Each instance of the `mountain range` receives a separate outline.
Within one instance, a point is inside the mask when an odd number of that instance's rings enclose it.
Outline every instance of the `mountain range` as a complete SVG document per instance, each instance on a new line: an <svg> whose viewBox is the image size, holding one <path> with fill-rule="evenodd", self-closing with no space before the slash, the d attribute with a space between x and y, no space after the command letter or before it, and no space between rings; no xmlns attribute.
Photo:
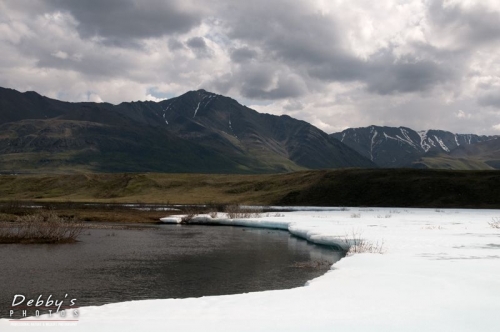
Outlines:
<svg viewBox="0 0 500 332"><path fill-rule="evenodd" d="M0 88L0 171L5 173L30 172L179 172L223 173L275 173L310 169L356 167L370 168L377 167L373 162L331 136L308 123L285 115L279 116L259 113L238 103L233 99L201 90L188 92L178 97L158 102L128 102L115 105L104 103L69 103L48 98L33 92L21 93L15 90Z"/></svg>
<svg viewBox="0 0 500 332"><path fill-rule="evenodd" d="M276 173L312 169L341 168L387 168L406 167L429 168L491 169L500 168L500 143L496 136L461 135L439 130L417 132L408 128L380 127L352 128L330 135L308 123L285 115L279 116L261 113L240 104L234 99L202 90L190 91L178 97L158 102L147 101L125 102L117 105L87 102L71 103L48 98L31 91L22 93L12 89L0 88L0 173L136 172L261 173Z"/></svg>
<svg viewBox="0 0 500 332"><path fill-rule="evenodd" d="M331 135L369 159L382 168L429 168L452 169L500 169L500 141L498 136L483 136L471 134L455 134L448 131L436 130L416 131L406 127L392 127L371 126L362 128L351 128Z"/></svg>

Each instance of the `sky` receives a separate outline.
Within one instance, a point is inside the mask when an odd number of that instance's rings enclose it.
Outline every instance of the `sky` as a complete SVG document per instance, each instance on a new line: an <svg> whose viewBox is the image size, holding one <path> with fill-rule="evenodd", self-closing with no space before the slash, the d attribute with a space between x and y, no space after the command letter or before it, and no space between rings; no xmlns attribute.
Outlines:
<svg viewBox="0 0 500 332"><path fill-rule="evenodd" d="M178 96L190 90L203 89L228 96L260 112L288 115L309 122L329 134L348 128L373 125L406 126L416 130L442 129L460 133L500 134L500 2L493 0L470 1L440 0L255 0L251 1L215 0L211 1L177 0L0 0L0 86L24 91L33 90L49 97L67 101L88 101L118 103L125 101L158 100Z"/></svg>

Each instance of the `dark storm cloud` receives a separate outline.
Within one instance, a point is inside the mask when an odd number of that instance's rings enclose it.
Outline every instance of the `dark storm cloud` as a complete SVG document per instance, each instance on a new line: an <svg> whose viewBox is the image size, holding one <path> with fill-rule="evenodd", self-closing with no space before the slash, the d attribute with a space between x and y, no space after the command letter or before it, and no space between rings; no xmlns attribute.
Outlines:
<svg viewBox="0 0 500 332"><path fill-rule="evenodd" d="M469 47L475 44L491 42L500 40L500 12L494 11L478 2L472 6L465 8L459 4L445 4L443 0L434 0L430 2L428 9L428 15L433 23L442 29L448 29L451 33L455 32L460 39L464 41L464 45L459 45Z"/></svg>
<svg viewBox="0 0 500 332"><path fill-rule="evenodd" d="M478 101L479 105L484 106L489 106L493 107L498 108L500 109L500 91L496 90L498 91L493 92L489 92L478 98Z"/></svg>
<svg viewBox="0 0 500 332"><path fill-rule="evenodd" d="M384 52L379 56L372 57L370 62L364 67L364 81L367 83L367 87L369 91L384 95L399 92L411 92L426 91L432 88L436 85L454 79L454 72L446 68L446 65L427 60L418 60L408 56L400 58L395 61L394 57L390 54Z"/></svg>
<svg viewBox="0 0 500 332"><path fill-rule="evenodd" d="M174 51L179 50L184 48L184 44L178 40L174 38L170 38L168 41L168 47L170 51Z"/></svg>
<svg viewBox="0 0 500 332"><path fill-rule="evenodd" d="M333 16L324 15L310 10L306 3L277 1L272 3L268 2L244 6L243 10L233 13L229 11L225 21L227 26L229 36L248 45L258 45L266 61L284 64L298 75L310 86L315 79L325 82L363 82L369 92L383 95L397 93L405 93L426 91L441 83L449 81L455 77L452 70L439 62L441 57L436 50L431 48L427 50L429 56L425 58L397 57L390 46L365 59L359 59L346 44L344 33ZM291 93L271 92L252 84L248 84L240 92L248 98L281 99L300 94L298 89L283 88ZM250 56L244 50L240 52L232 51L231 60L236 64ZM241 79L247 79L244 75ZM256 74L246 72L250 75Z"/></svg>
<svg viewBox="0 0 500 332"><path fill-rule="evenodd" d="M319 79L334 80L354 80L359 78L358 67L358 61L341 49L340 45L341 41L335 21L328 17L311 10L306 3L294 1L257 1L250 3L243 4L237 9L229 6L223 11L224 15L223 24L229 37L235 41L239 41L247 46L231 50L230 55L231 60L236 66L236 73L232 79L242 95L248 98L259 99L282 99L300 96L306 93L307 81ZM250 67L245 62L259 56L259 65L255 64ZM283 73L287 72L295 74L293 79ZM275 80L275 85L270 87L271 80ZM256 53L255 49L259 49L261 54ZM299 76L303 82L298 81Z"/></svg>
<svg viewBox="0 0 500 332"><path fill-rule="evenodd" d="M366 75L366 71L370 65L370 64L352 56L346 55L341 56L337 55L319 62L313 62L305 67L311 77L326 81L349 81L362 80Z"/></svg>
<svg viewBox="0 0 500 332"><path fill-rule="evenodd" d="M269 56L282 60L303 63L314 63L327 61L341 53L338 45L341 39L338 35L339 30L336 26L336 22L329 17L313 12L308 8L307 3L281 1L256 3L244 6L241 11L233 13L229 11L225 21L228 28L228 33L231 38L246 41L249 45L256 44Z"/></svg>
<svg viewBox="0 0 500 332"><path fill-rule="evenodd" d="M119 56L115 56L106 49L99 52L86 52L83 56L74 52L79 51L71 41L58 44L53 44L42 38L35 38L31 37L22 40L17 46L24 56L29 56L36 60L36 66L40 68L52 68L79 72L88 77L101 78L106 78L110 77L117 78L127 76L127 68L133 68L135 60L131 57L123 54Z"/></svg>
<svg viewBox="0 0 500 332"><path fill-rule="evenodd" d="M238 63L242 63L248 61L257 57L258 53L254 50L251 49L247 47L242 47L240 48L233 48L230 52L230 57L233 62Z"/></svg>
<svg viewBox="0 0 500 332"><path fill-rule="evenodd" d="M243 96L248 98L255 99L281 99L297 97L302 95L304 91L300 83L294 80L291 80L284 77L280 77L277 82L276 87L269 89L263 89L261 86L255 85L244 84L242 87L241 92Z"/></svg>
<svg viewBox="0 0 500 332"><path fill-rule="evenodd" d="M205 41L202 37L191 37L186 43L191 49L204 50L207 48L207 45Z"/></svg>
<svg viewBox="0 0 500 332"><path fill-rule="evenodd" d="M165 35L187 32L201 23L202 13L194 9L186 10L182 5L182 1L167 1L155 0L146 2L131 0L84 0L46 0L47 5L53 10L68 11L79 23L77 28L81 36L85 38L98 36L113 44L122 44L133 39L139 39L159 37Z"/></svg>
<svg viewBox="0 0 500 332"><path fill-rule="evenodd" d="M245 62L232 69L232 71L219 76L206 83L206 88L215 90L221 93L225 93L232 89L237 90L241 96L249 99L260 100L273 100L299 97L303 95L307 92L301 78L294 74L285 66L280 66L274 63Z"/></svg>
<svg viewBox="0 0 500 332"><path fill-rule="evenodd" d="M447 82L455 77L454 73L444 65L430 60L419 60L409 57L396 58L390 50L386 50L365 60L361 60L354 57L349 56L333 58L329 61L308 67L308 73L313 77L327 81L337 81L341 82L352 81L357 81L365 83L368 91L383 95L391 94L400 92L405 93L426 91L441 83Z"/></svg>
<svg viewBox="0 0 500 332"><path fill-rule="evenodd" d="M189 39L188 39L186 43L186 44L196 55L196 57L201 59L206 58L211 58L213 54L211 49L207 44L204 38L202 37L193 37Z"/></svg>

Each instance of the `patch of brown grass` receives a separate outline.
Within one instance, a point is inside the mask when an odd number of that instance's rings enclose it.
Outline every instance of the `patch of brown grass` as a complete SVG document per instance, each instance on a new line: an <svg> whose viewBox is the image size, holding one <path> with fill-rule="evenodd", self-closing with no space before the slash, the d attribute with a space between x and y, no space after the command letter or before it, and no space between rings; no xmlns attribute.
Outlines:
<svg viewBox="0 0 500 332"><path fill-rule="evenodd" d="M5 222L0 225L0 243L66 243L75 242L83 228L83 224L76 221L62 218L53 212L45 212L47 213L29 214L24 216L18 217L17 221L13 223Z"/></svg>
<svg viewBox="0 0 500 332"><path fill-rule="evenodd" d="M262 210L263 209L256 209L254 208L250 209L242 207L238 205L229 205L225 207L225 211L227 214L228 218L232 219L243 218L253 218L251 217L257 218L261 216Z"/></svg>

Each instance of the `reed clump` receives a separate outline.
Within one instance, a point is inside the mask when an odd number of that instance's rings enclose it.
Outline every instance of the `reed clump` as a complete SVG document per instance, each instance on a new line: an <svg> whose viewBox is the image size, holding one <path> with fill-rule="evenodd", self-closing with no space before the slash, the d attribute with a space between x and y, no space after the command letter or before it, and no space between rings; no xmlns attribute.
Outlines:
<svg viewBox="0 0 500 332"><path fill-rule="evenodd" d="M238 205L227 205L224 211L227 215L229 219L250 218L257 218L261 217L262 212L262 208L248 208Z"/></svg>
<svg viewBox="0 0 500 332"><path fill-rule="evenodd" d="M64 218L52 211L44 212L19 216L15 222L4 222L0 223L0 243L68 243L75 242L85 226L77 220Z"/></svg>

